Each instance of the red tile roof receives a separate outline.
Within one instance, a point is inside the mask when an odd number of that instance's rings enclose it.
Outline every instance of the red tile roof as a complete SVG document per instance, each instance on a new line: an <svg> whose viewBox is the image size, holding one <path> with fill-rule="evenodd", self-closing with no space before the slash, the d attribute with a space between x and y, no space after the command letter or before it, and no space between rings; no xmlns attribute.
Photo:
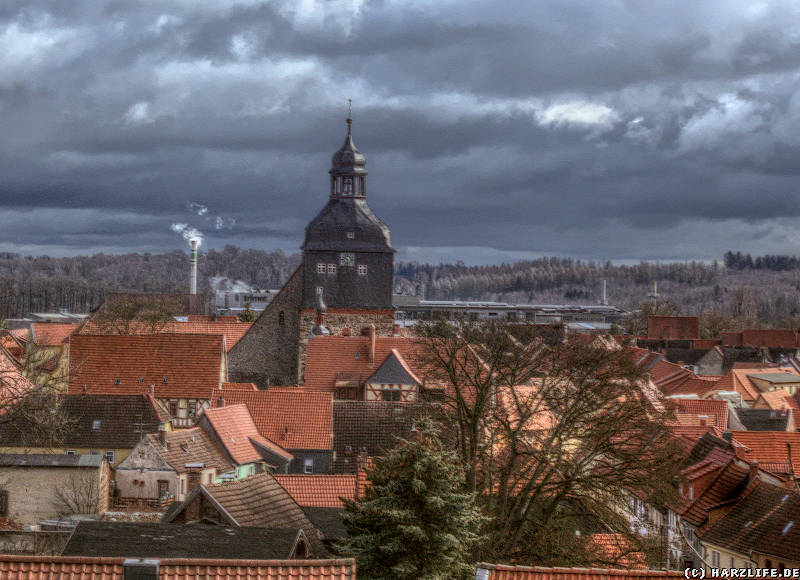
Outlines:
<svg viewBox="0 0 800 580"><path fill-rule="evenodd" d="M677 413L695 416L699 418L706 416L713 420L706 424L713 425L724 431L728 429L728 422L729 414L727 401L720 400L686 399L676 398L671 400L677 405Z"/></svg>
<svg viewBox="0 0 800 580"><path fill-rule="evenodd" d="M732 431L733 440L746 448L738 452L740 456L750 461L758 461L760 467L764 470L779 474L787 473L789 465L789 446L791 446L792 464L795 474L800 474L800 433L792 432L758 431Z"/></svg>
<svg viewBox="0 0 800 580"><path fill-rule="evenodd" d="M356 475L296 475L274 474L274 477L278 482L295 500L301 507L330 507L341 508L345 506L340 498L344 498L353 501L356 496Z"/></svg>
<svg viewBox="0 0 800 580"><path fill-rule="evenodd" d="M161 334L144 336L134 335L93 335L73 334L70 339L70 363L69 392L77 394L85 392L96 394L136 394L150 391L152 386L156 398L190 398L207 399L212 390L219 387L224 367L223 337L218 335Z"/></svg>
<svg viewBox="0 0 800 580"><path fill-rule="evenodd" d="M719 472L714 479L695 494L694 500L686 503L680 511L681 518L695 526L700 526L707 520L709 508L731 499L737 497L750 473L750 466L744 462L731 457L728 463Z"/></svg>
<svg viewBox="0 0 800 580"><path fill-rule="evenodd" d="M230 351L249 329L253 324L249 322L239 322L233 317L218 317L216 322L209 317L196 316L190 316L188 322L168 321L154 330L153 324L132 322L130 329L132 334L144 335L168 333L177 334L208 334L225 336L226 351ZM89 320L80 331L81 334L104 334L98 328L96 324Z"/></svg>
<svg viewBox="0 0 800 580"><path fill-rule="evenodd" d="M286 449L323 450L332 449L332 398L330 393L322 392L310 392L300 387L283 388L273 387L262 391L244 391L223 389L222 394L226 406L232 404L245 404L260 434ZM219 405L218 395L211 400L212 408Z"/></svg>
<svg viewBox="0 0 800 580"><path fill-rule="evenodd" d="M252 383L223 383L222 388L227 391L227 390L234 391L232 390L241 391L257 391L258 389L256 385Z"/></svg>
<svg viewBox="0 0 800 580"><path fill-rule="evenodd" d="M376 337L374 362L370 363L370 338L365 336L325 336L314 338L308 341L304 379L306 389L318 391L334 392L337 375L344 374L356 376L359 383L365 380L375 372L393 349L397 349L411 369L419 371L415 364L415 354L421 346L413 339L404 337Z"/></svg>
<svg viewBox="0 0 800 580"><path fill-rule="evenodd" d="M759 478L740 497L736 504L719 518L712 518L712 523L699 531L698 535L703 541L735 552L747 554L754 551L766 555L771 555L781 559L795 562L800 561L800 493L763 481Z"/></svg>
<svg viewBox="0 0 800 580"><path fill-rule="evenodd" d="M636 550L628 539L624 534L610 533L597 533L591 535L589 543L591 548L602 558L602 563L608 563L628 569L647 569L644 552Z"/></svg>
<svg viewBox="0 0 800 580"><path fill-rule="evenodd" d="M647 339L695 339L699 338L699 318L696 316L647 316Z"/></svg>
<svg viewBox="0 0 800 580"><path fill-rule="evenodd" d="M753 408L762 408L783 411L791 408L794 411L800 411L800 405L786 389L779 389L774 391L762 392L759 397L754 403Z"/></svg>
<svg viewBox="0 0 800 580"><path fill-rule="evenodd" d="M65 343L73 332L77 331L81 325L74 323L32 323L32 334L34 343L41 346L57 346Z"/></svg>
<svg viewBox="0 0 800 580"><path fill-rule="evenodd" d="M305 580L356 580L356 565L353 559L303 560L221 560L199 559L164 559L159 561L159 580L195 580L199 578L206 580L286 580L290 578L301 578ZM28 556L0 555L0 576L5 580L124 580L124 558L73 557L67 556Z"/></svg>
<svg viewBox="0 0 800 580"><path fill-rule="evenodd" d="M235 404L206 410L203 415L216 433L221 443L236 464L241 465L252 462L262 461L263 457L256 445L264 447L290 461L293 457L273 442L266 439L259 433L253 420L244 404Z"/></svg>
<svg viewBox="0 0 800 580"><path fill-rule="evenodd" d="M635 569L631 570L613 569L560 568L534 567L479 563L477 568L489 571L486 580L608 580L612 578L623 578L633 580L660 577L683 577L682 573L677 572L659 571L647 569Z"/></svg>
<svg viewBox="0 0 800 580"><path fill-rule="evenodd" d="M239 580L287 580L291 579L314 580L356 580L356 563L351 559L334 560L256 561L236 560L231 561L217 560L165 560L161 562L159 580Z"/></svg>
<svg viewBox="0 0 800 580"><path fill-rule="evenodd" d="M794 348L798 346L798 337L796 331L789 329L772 329L758 330L755 329L751 330L744 330L740 332L726 332L722 333L722 346L760 347L779 348Z"/></svg>

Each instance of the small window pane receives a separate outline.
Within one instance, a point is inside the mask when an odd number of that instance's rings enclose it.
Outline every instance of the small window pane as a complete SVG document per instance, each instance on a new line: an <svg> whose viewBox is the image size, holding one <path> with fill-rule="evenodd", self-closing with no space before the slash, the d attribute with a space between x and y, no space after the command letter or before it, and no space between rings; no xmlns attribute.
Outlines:
<svg viewBox="0 0 800 580"><path fill-rule="evenodd" d="M318 263L317 266L317 273L320 274L324 274L326 271L326 265L322 263Z"/></svg>
<svg viewBox="0 0 800 580"><path fill-rule="evenodd" d="M362 264L358 266L358 274L363 276L367 274L367 265Z"/></svg>
<svg viewBox="0 0 800 580"><path fill-rule="evenodd" d="M327 267L327 273L330 274L335 274L337 270L337 268L336 264L328 264Z"/></svg>
<svg viewBox="0 0 800 580"><path fill-rule="evenodd" d="M304 461L304 473L309 474L313 473L313 458L305 458Z"/></svg>

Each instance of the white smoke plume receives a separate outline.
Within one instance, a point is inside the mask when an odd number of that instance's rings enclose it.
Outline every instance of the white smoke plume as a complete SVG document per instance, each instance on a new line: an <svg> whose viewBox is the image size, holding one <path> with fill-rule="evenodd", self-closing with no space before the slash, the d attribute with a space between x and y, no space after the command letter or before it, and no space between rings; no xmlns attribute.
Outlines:
<svg viewBox="0 0 800 580"><path fill-rule="evenodd" d="M195 213L199 216L205 216L208 212L208 207L198 203L194 202L188 202L188 206L191 211Z"/></svg>
<svg viewBox="0 0 800 580"><path fill-rule="evenodd" d="M203 235L200 231L193 227L192 227L185 223L174 223L169 227L172 231L181 235L183 239L189 242L196 241L199 247L202 243L203 239Z"/></svg>
<svg viewBox="0 0 800 580"><path fill-rule="evenodd" d="M235 218L228 218L217 216L215 219L215 229L219 230L226 229L232 229L236 224Z"/></svg>
<svg viewBox="0 0 800 580"><path fill-rule="evenodd" d="M251 292L255 289L250 285L240 280L232 280L229 278L222 276L215 276L209 279L211 288L216 292L230 291L235 292Z"/></svg>

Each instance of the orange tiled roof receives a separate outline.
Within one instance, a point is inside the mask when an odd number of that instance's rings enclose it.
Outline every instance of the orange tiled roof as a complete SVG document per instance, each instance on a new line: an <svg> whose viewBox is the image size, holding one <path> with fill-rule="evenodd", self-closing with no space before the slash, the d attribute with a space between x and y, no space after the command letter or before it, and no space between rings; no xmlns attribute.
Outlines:
<svg viewBox="0 0 800 580"><path fill-rule="evenodd" d="M605 580L622 577L631 580L660 577L683 577L682 573L667 571L659 571L647 569L635 569L631 570L615 569L563 568L534 567L479 563L477 568L489 571L486 580Z"/></svg>
<svg viewBox="0 0 800 580"><path fill-rule="evenodd" d="M153 325L135 322L131 324L131 333L139 335L170 333L179 334L204 334L225 335L226 351L230 351L249 329L253 324L249 322L239 322L233 317L218 317L216 321L204 316L189 316L187 322L168 322L162 325L154 333ZM89 320L80 331L81 334L101 334L96 324Z"/></svg>
<svg viewBox="0 0 800 580"><path fill-rule="evenodd" d="M642 569L647 568L644 553L634 548L628 539L624 534L612 533L597 533L591 535L589 543L594 549L597 554L602 557L603 562L609 562L627 569Z"/></svg>
<svg viewBox="0 0 800 580"><path fill-rule="evenodd" d="M728 429L728 420L729 414L727 401L717 400L687 399L672 399L677 405L679 414L687 414L699 417L705 415L714 420L706 424L712 424L724 431Z"/></svg>
<svg viewBox="0 0 800 580"><path fill-rule="evenodd" d="M74 323L32 323L32 334L34 343L41 346L57 346L63 344L67 341L71 334L80 328L80 324Z"/></svg>
<svg viewBox="0 0 800 580"><path fill-rule="evenodd" d="M274 474L274 477L278 482L292 497L302 507L326 507L343 508L344 505L340 498L344 498L353 501L356 496L356 475L300 475Z"/></svg>
<svg viewBox="0 0 800 580"><path fill-rule="evenodd" d="M375 372L393 349L397 350L412 369L418 371L415 364L415 354L420 347L414 339L403 337L376 337L375 359L371 365L369 358L370 338L365 336L325 336L310 339L307 346L305 376L305 388L309 390L333 392L337 377L341 372L356 376L359 382L365 380Z"/></svg>
<svg viewBox="0 0 800 580"><path fill-rule="evenodd" d="M219 387L222 377L224 357L222 336L216 335L161 334L144 336L134 335L85 335L76 333L70 337L70 360L69 393L80 394L85 390L93 394L137 394L150 391L152 386L156 398L188 398L207 399L212 390Z"/></svg>
<svg viewBox="0 0 800 580"><path fill-rule="evenodd" d="M306 580L356 580L356 562L351 559L305 560L229 560L194 559L164 559L159 561L159 580L195 580L199 578L206 580L285 580L289 578L302 578ZM0 576L5 580L124 580L124 558L75 557L69 556L30 556L0 555Z"/></svg>
<svg viewBox="0 0 800 580"><path fill-rule="evenodd" d="M258 389L256 385L252 383L222 383L222 389L226 391L257 391Z"/></svg>
<svg viewBox="0 0 800 580"><path fill-rule="evenodd" d="M792 466L795 474L800 474L800 433L794 432L759 431L732 431L734 441L746 447L737 453L742 457L750 461L758 461L760 466L769 472L778 468L774 473L785 473L780 468L788 469L789 445L791 446Z"/></svg>
<svg viewBox="0 0 800 580"><path fill-rule="evenodd" d="M327 450L332 448L332 397L330 393L322 392L310 392L303 388L297 387L281 388L273 387L263 391L223 390L222 394L225 404L245 404L260 434L286 449ZM214 408L219 405L218 397L212 397L211 403Z"/></svg>
<svg viewBox="0 0 800 580"><path fill-rule="evenodd" d="M770 367L750 365L743 367L735 365L733 369L718 382L716 390L733 390L740 393L745 401L754 402L762 392L750 379L747 375L760 374L786 373L798 376L798 381L800 381L800 377L793 367Z"/></svg>
<svg viewBox="0 0 800 580"><path fill-rule="evenodd" d="M265 439L259 432L245 404L235 404L206 410L204 416L217 434L219 440L235 463L240 465L263 460L263 457L255 445L259 445L268 449L291 460L292 456L281 449L273 442Z"/></svg>
<svg viewBox="0 0 800 580"><path fill-rule="evenodd" d="M779 389L774 391L762 392L754 405L754 408L765 408L782 411L789 409L796 411L800 411L800 405L786 389Z"/></svg>

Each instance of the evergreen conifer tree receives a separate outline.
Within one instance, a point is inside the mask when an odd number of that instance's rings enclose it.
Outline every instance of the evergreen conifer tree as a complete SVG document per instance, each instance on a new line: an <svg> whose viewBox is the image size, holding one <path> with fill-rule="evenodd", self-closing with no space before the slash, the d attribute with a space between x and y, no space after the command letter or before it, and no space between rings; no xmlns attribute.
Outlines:
<svg viewBox="0 0 800 580"><path fill-rule="evenodd" d="M475 573L468 561L470 550L479 538L479 532L484 520L474 502L474 495L465 492L464 472L456 455L444 449L433 424L427 419L419 424L412 440L402 440L399 446L384 456L375 459L374 467L368 470L369 485L362 498L349 503L343 519L350 535L337 546L342 554L356 558L360 578L401 580L406 579L445 579L466 578Z"/></svg>

